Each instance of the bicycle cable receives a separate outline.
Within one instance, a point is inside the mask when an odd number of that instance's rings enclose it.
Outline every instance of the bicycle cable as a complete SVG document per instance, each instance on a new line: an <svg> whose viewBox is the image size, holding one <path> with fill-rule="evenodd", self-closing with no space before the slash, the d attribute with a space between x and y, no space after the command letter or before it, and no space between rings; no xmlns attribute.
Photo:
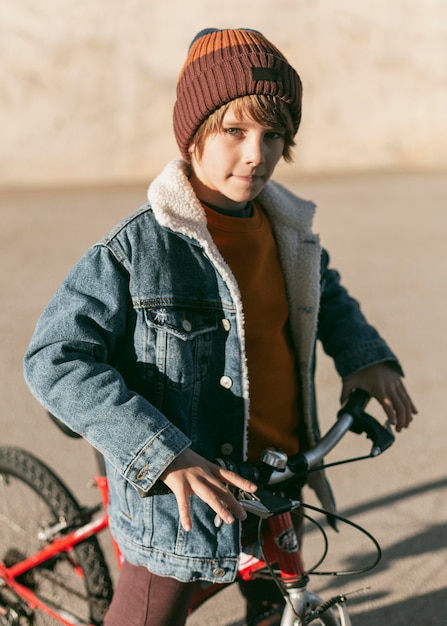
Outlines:
<svg viewBox="0 0 447 626"><path fill-rule="evenodd" d="M316 466L308 469L307 472L310 473L316 472L324 470L338 466L357 462L373 458L370 453L369 455L364 455L347 459L343 459L339 461L334 461L329 463Z"/></svg>
<svg viewBox="0 0 447 626"><path fill-rule="evenodd" d="M324 515L329 515L337 520L350 526L364 535L372 542L377 552L375 560L369 565L358 569L352 570L319 572L314 570L323 562L320 558L319 563L306 573L319 576L340 576L357 575L365 573L371 570L380 562L382 555L382 551L378 542L372 534L364 528L352 521L337 514L328 512L323 509L307 504L301 503L301 506ZM321 527L323 534L326 535L325 530Z"/></svg>
<svg viewBox="0 0 447 626"><path fill-rule="evenodd" d="M329 544L327 534L323 527L317 520L306 514L303 516L318 528L323 536L324 542L323 554L314 566L305 572L303 578L308 575L321 576L340 576L359 575L371 570L380 562L382 555L382 551L378 542L372 534L364 528L348 519L337 514L328 512L323 509L307 504L301 502L300 505L304 508L311 510L323 515L330 515L340 521L352 527L368 538L372 543L377 551L377 555L375 559L370 565L360 568L352 570L336 571L317 571L316 568L320 566L326 558L328 551ZM278 588L282 596L287 600L288 594L285 586L265 554L263 543L262 531L265 520L260 517L258 525L258 544L262 557L271 576Z"/></svg>
<svg viewBox="0 0 447 626"><path fill-rule="evenodd" d="M323 551L321 556L317 562L309 569L306 572L307 575L310 575L323 563L327 556L329 548L329 543L328 536L322 525L316 520L307 514L303 513L303 517L310 522L316 526L320 533L323 538L324 544Z"/></svg>
<svg viewBox="0 0 447 626"><path fill-rule="evenodd" d="M309 569L305 573L305 575L309 575L313 573L313 571L323 563L327 556L329 547L329 542L327 534L321 524L316 520L310 516L304 513L303 516L306 520L316 526L320 532L323 538L324 545L323 549L322 554L317 562ZM259 529L258 527L258 543L260 546L261 555L268 568L269 563L263 550L262 543L260 542ZM269 573L272 574L277 575L273 566ZM265 521L265 520L260 519L260 522Z"/></svg>

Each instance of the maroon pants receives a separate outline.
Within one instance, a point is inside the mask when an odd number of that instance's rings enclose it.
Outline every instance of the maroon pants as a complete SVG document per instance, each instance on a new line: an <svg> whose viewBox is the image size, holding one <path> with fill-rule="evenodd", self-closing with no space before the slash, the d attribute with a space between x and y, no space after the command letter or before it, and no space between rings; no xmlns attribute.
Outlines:
<svg viewBox="0 0 447 626"><path fill-rule="evenodd" d="M153 574L144 566L136 566L125 561L123 565L111 605L104 621L104 626L172 626L184 626L198 583L182 583L174 579ZM250 620L263 609L274 604L282 604L283 600L273 581L261 580L247 582L240 583L240 588L247 601L247 616Z"/></svg>
<svg viewBox="0 0 447 626"><path fill-rule="evenodd" d="M122 567L111 605L104 621L104 626L184 626L197 583L183 583L171 578L154 575L145 566L136 566L125 561Z"/></svg>

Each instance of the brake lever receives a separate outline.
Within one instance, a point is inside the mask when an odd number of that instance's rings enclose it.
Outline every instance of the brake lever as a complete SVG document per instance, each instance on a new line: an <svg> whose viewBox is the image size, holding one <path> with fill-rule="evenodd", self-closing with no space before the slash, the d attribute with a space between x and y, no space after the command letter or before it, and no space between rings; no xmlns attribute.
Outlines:
<svg viewBox="0 0 447 626"><path fill-rule="evenodd" d="M259 486L255 493L251 493L239 490L237 498L241 505L246 511L254 514L264 519L272 516L277 515L291 511L297 504L294 500L276 495Z"/></svg>
<svg viewBox="0 0 447 626"><path fill-rule="evenodd" d="M371 452L371 456L373 457L377 456L389 448L394 443L395 439L394 433L392 432L391 425L388 420L383 426L376 421L374 438L367 435L367 437L372 439L374 442Z"/></svg>
<svg viewBox="0 0 447 626"><path fill-rule="evenodd" d="M254 493L250 493L243 490L239 489L235 495L237 500L245 511L254 515L262 519L266 519L280 512L285 512L292 509L290 500L280 498L261 488ZM219 528L223 522L220 516L216 514L214 521L214 525ZM261 497L257 496L260 492Z"/></svg>
<svg viewBox="0 0 447 626"><path fill-rule="evenodd" d="M241 492L237 498L243 509L247 512L255 515L263 519L266 519L272 515L272 513L269 508L262 503L260 499L255 496L255 494L251 494L247 492Z"/></svg>
<svg viewBox="0 0 447 626"><path fill-rule="evenodd" d="M375 457L387 450L395 441L395 437L391 429L390 423L388 422L384 425L380 424L377 420L370 415L364 412L356 416L351 430L358 434L365 432L368 439L370 439L373 443L370 455L371 457Z"/></svg>

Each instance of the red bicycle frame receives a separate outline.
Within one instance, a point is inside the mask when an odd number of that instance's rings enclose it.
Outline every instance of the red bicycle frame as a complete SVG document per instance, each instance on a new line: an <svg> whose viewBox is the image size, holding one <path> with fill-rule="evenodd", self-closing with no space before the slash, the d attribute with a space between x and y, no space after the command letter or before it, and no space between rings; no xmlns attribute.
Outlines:
<svg viewBox="0 0 447 626"><path fill-rule="evenodd" d="M67 620L37 597L31 589L17 581L23 575L61 553L65 553L69 556L75 546L109 527L108 504L109 499L107 478L103 476L94 476L94 482L101 494L104 509L102 515L69 532L60 538L55 538L41 550L9 567L0 562L0 577L4 579L8 587L25 600L31 609L39 609L66 626L73 626L73 622ZM281 577L285 582L294 582L300 580L305 574L293 524L290 513L284 513L267 520L267 527L263 536L263 546L267 561L278 564ZM265 570L267 563L256 556L242 553L240 557L238 579L250 580L256 577L260 570ZM199 588L193 600L190 612L192 612L208 599L230 584L217 584L209 583ZM123 563L119 547L112 536L113 547L118 567ZM79 575L83 575L81 568L77 568L76 559L72 558L72 565Z"/></svg>
<svg viewBox="0 0 447 626"><path fill-rule="evenodd" d="M100 490L104 507L102 516L75 529L62 537L53 539L49 544L31 556L24 559L9 567L0 561L0 576L17 595L25 600L31 609L39 609L66 626L73 626L73 622L67 620L37 597L30 588L20 583L17 579L27 572L49 560L55 556L62 553L70 554L76 545L109 527L108 506L108 485L107 478L102 476L94 477L96 487ZM121 560L120 550L112 537L116 557L120 566ZM76 559L72 558L72 565L81 578L84 572L76 565Z"/></svg>

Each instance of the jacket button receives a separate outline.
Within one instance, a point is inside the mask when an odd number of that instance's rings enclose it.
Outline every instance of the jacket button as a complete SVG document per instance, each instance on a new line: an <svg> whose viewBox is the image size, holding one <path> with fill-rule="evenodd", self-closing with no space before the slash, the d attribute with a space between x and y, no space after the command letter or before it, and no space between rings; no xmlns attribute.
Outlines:
<svg viewBox="0 0 447 626"><path fill-rule="evenodd" d="M138 480L142 480L147 476L149 469L148 465L146 465L140 469L137 474L136 479Z"/></svg>
<svg viewBox="0 0 447 626"><path fill-rule="evenodd" d="M232 379L228 376L225 375L221 377L220 381L220 385L226 389L230 389L231 388L233 383Z"/></svg>
<svg viewBox="0 0 447 626"><path fill-rule="evenodd" d="M230 455L233 451L233 445L230 443L224 443L221 447L221 452L225 455Z"/></svg>
<svg viewBox="0 0 447 626"><path fill-rule="evenodd" d="M190 321L185 319L185 320L182 321L182 325L183 329L187 332L190 332L192 329L192 324Z"/></svg>
<svg viewBox="0 0 447 626"><path fill-rule="evenodd" d="M222 568L218 568L220 567L213 569L213 576L216 578L221 578L225 576L225 570Z"/></svg>
<svg viewBox="0 0 447 626"><path fill-rule="evenodd" d="M231 327L231 324L229 320L225 318L222 321L222 325L225 331L229 331Z"/></svg>

